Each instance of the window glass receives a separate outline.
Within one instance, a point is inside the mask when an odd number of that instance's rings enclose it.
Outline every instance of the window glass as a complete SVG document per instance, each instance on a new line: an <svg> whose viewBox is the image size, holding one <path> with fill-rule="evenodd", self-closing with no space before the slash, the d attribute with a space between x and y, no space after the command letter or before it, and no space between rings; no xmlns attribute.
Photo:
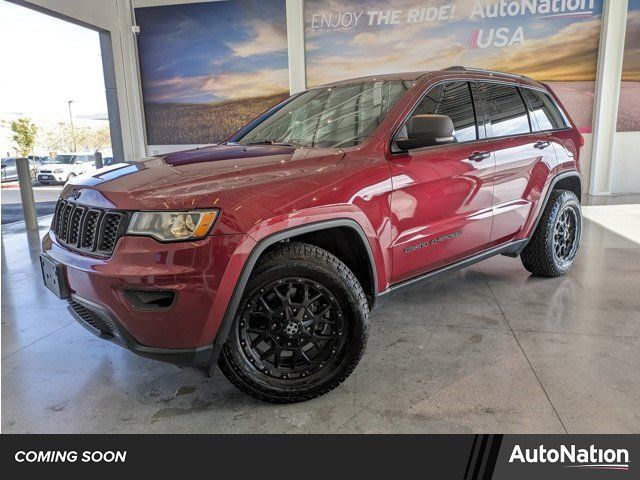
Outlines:
<svg viewBox="0 0 640 480"><path fill-rule="evenodd" d="M57 155L52 163L57 164L71 164L75 162L76 156L74 155Z"/></svg>
<svg viewBox="0 0 640 480"><path fill-rule="evenodd" d="M457 142L463 142L477 140L477 133L473 103L469 85L467 82L452 82L437 85L428 91L412 115L427 114L435 114L448 116L452 119L454 126L454 136Z"/></svg>
<svg viewBox="0 0 640 480"><path fill-rule="evenodd" d="M530 112L534 123L534 130L537 126L537 131L551 130L565 128L566 126L564 119L558 108L549 96L542 92L524 88L522 91L531 108Z"/></svg>
<svg viewBox="0 0 640 480"><path fill-rule="evenodd" d="M13 167L15 164L15 159L8 159L3 162L4 163L9 167Z"/></svg>
<svg viewBox="0 0 640 480"><path fill-rule="evenodd" d="M487 111L489 116L492 128L492 136L497 137L521 134L530 132L529 122L526 108L516 87L508 85L493 84L480 82L479 87L483 94Z"/></svg>
<svg viewBox="0 0 640 480"><path fill-rule="evenodd" d="M302 146L327 147L343 147L354 146L372 134L390 109L405 92L413 85L409 82L399 81L370 81L362 83L317 88L305 92L282 107L239 139L238 143L245 145L253 143L289 143Z"/></svg>

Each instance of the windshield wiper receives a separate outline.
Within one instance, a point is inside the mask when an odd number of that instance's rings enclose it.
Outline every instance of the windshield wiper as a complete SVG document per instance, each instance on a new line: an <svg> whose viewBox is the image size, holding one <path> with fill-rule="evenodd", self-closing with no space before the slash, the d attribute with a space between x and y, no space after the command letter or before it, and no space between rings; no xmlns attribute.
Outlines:
<svg viewBox="0 0 640 480"><path fill-rule="evenodd" d="M280 142L272 140L263 140L261 141L257 141L249 142L243 145L251 146L249 145L269 145L288 146L293 147L297 145L285 142Z"/></svg>

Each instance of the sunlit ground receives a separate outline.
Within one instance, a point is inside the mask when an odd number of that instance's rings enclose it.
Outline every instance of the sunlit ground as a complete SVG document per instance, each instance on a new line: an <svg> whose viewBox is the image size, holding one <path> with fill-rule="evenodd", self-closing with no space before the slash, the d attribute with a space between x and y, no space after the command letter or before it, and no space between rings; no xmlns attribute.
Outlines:
<svg viewBox="0 0 640 480"><path fill-rule="evenodd" d="M640 204L625 204L623 205L595 205L582 207L583 216L587 219L601 226L614 233L640 245Z"/></svg>

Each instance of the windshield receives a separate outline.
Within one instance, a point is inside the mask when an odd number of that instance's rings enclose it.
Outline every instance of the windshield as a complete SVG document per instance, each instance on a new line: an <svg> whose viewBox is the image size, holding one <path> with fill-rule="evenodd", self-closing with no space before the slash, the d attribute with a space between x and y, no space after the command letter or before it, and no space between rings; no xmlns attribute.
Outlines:
<svg viewBox="0 0 640 480"><path fill-rule="evenodd" d="M76 156L74 155L57 155L54 160L53 163L58 164L71 164L75 162Z"/></svg>
<svg viewBox="0 0 640 480"><path fill-rule="evenodd" d="M371 135L393 105L414 83L403 81L372 81L363 83L317 88L303 93L272 114L236 142L243 145L267 143L286 144L309 147L342 147L355 146Z"/></svg>

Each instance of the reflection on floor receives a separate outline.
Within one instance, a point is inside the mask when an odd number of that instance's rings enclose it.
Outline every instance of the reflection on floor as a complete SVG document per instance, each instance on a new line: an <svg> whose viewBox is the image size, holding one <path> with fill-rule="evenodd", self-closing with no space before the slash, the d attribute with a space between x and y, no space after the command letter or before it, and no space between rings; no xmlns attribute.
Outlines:
<svg viewBox="0 0 640 480"><path fill-rule="evenodd" d="M608 230L640 245L640 204L627 204L625 205L609 205L583 206L583 216L592 222L596 223Z"/></svg>
<svg viewBox="0 0 640 480"><path fill-rule="evenodd" d="M352 377L331 394L304 404L276 406L256 402L238 392L219 375L209 379L199 372L143 359L95 337L71 320L63 304L42 287L38 264L39 234L26 234L19 224L2 229L2 432L620 432L640 432L640 304L640 244L636 242L639 222L636 207L586 207L582 249L574 269L565 278L543 279L530 276L516 259L496 257L437 281L394 293L386 304L374 312L368 350ZM629 217L620 222L613 219L618 215Z"/></svg>

